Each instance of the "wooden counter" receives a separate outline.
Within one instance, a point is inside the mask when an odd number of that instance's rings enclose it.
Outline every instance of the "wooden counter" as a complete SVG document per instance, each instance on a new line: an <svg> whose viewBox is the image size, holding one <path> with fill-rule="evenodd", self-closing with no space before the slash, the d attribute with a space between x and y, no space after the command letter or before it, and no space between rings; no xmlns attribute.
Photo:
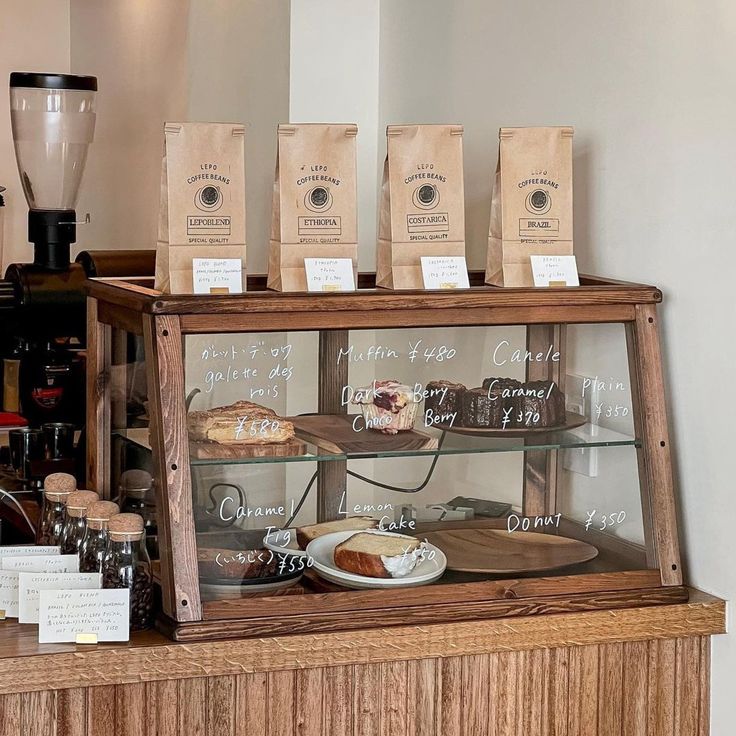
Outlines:
<svg viewBox="0 0 736 736"><path fill-rule="evenodd" d="M725 632L725 602L693 590L690 603L609 611L530 616L487 621L178 645L151 631L138 636L128 645L85 646L37 644L37 627L9 622L0 623L0 736L70 735L203 736L529 736L623 736L708 736L710 636Z"/></svg>

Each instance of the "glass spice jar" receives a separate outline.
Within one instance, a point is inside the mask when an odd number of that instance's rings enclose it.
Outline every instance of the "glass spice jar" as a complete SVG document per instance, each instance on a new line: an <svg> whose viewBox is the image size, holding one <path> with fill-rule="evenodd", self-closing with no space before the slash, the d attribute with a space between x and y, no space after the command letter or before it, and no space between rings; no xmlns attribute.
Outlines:
<svg viewBox="0 0 736 736"><path fill-rule="evenodd" d="M36 536L36 544L56 546L60 543L66 516L65 507L68 496L76 489L76 479L72 475L65 473L54 473L47 476L44 480L44 490L41 514Z"/></svg>
<svg viewBox="0 0 736 736"><path fill-rule="evenodd" d="M98 501L91 504L87 509L86 524L86 533L79 549L80 572L100 572L108 541L108 522L111 517L119 513L119 508L116 503L109 501Z"/></svg>
<svg viewBox="0 0 736 736"><path fill-rule="evenodd" d="M60 542L61 554L78 554L81 544L86 532L86 517L88 507L93 503L99 501L99 495L94 491L78 490L69 494L66 503L66 515Z"/></svg>
<svg viewBox="0 0 736 736"><path fill-rule="evenodd" d="M143 518L136 514L123 513L111 517L108 523L108 543L102 566L102 588L128 588L130 592L130 630L141 630L150 627L153 607L153 580L150 559L146 548Z"/></svg>
<svg viewBox="0 0 736 736"><path fill-rule="evenodd" d="M156 505L154 494L154 480L148 471L138 468L132 468L123 472L120 477L118 502L122 513L136 513L143 517L146 536L146 543L149 555L153 560L158 558Z"/></svg>

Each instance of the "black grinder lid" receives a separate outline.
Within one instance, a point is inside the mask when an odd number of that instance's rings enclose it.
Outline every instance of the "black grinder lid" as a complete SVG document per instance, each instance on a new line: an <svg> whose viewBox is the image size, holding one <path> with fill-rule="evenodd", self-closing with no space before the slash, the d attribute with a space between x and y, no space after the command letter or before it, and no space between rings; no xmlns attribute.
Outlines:
<svg viewBox="0 0 736 736"><path fill-rule="evenodd" d="M9 87L15 87L70 90L97 91L97 78L92 76L50 73L28 72L11 72Z"/></svg>

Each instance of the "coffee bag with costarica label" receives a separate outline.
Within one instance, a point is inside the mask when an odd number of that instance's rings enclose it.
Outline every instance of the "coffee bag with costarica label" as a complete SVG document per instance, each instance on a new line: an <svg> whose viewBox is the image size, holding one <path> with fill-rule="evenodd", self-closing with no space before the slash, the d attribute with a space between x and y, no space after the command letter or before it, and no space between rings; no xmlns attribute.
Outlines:
<svg viewBox="0 0 736 736"><path fill-rule="evenodd" d="M304 258L350 258L353 263L353 270L357 273L357 193L356 146L357 126L353 124L279 124L276 171L273 198L268 280L268 288L285 291L305 291L307 287Z"/></svg>
<svg viewBox="0 0 736 736"><path fill-rule="evenodd" d="M501 128L499 135L499 155L492 196L486 276L486 283L501 286L534 286L530 255L573 255L572 127L533 127L529 128Z"/></svg>
<svg viewBox="0 0 736 736"><path fill-rule="evenodd" d="M165 123L165 146L162 168L159 227L156 261L155 288L171 293L193 293L193 258L238 259L242 262L244 284L246 259L245 212L244 126L230 123Z"/></svg>
<svg viewBox="0 0 736 736"><path fill-rule="evenodd" d="M465 256L465 233L462 141L463 127L459 125L392 125L387 127L387 155L384 167L380 212L376 281L378 286L399 289L423 289L421 256Z"/></svg>

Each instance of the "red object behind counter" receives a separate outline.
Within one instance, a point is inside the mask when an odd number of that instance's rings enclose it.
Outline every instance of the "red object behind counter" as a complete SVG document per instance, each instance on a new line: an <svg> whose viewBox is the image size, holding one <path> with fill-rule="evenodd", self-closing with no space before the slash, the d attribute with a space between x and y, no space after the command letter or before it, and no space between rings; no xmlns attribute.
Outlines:
<svg viewBox="0 0 736 736"><path fill-rule="evenodd" d="M18 414L6 412L0 412L0 428L15 427L27 426L28 423L26 419Z"/></svg>

